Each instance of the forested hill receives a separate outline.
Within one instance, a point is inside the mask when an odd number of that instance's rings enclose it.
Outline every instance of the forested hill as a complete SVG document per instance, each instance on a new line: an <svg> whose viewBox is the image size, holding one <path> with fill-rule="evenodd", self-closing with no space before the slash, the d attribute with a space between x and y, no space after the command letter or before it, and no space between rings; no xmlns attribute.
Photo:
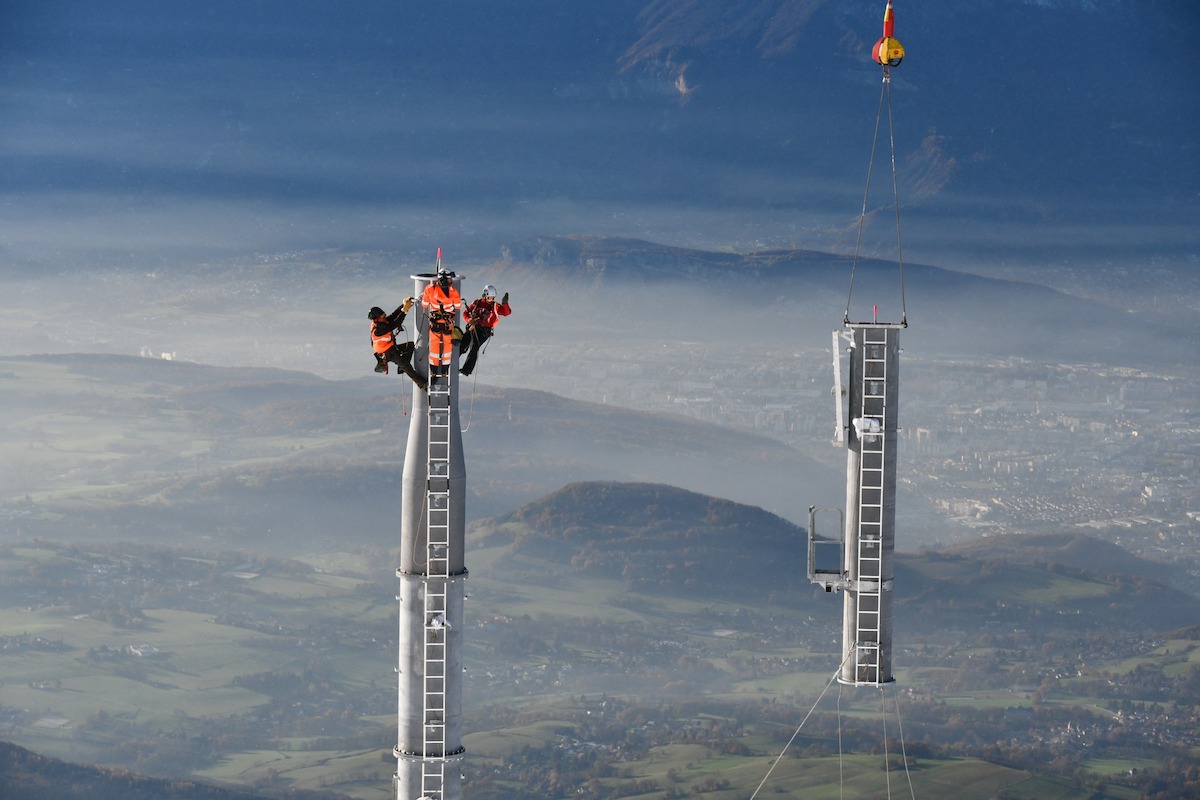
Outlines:
<svg viewBox="0 0 1200 800"><path fill-rule="evenodd" d="M757 508L664 485L649 483L577 482L500 518L530 525L547 537L567 539L576 538L581 530L606 535L620 530L638 528L648 535L667 533L694 539L708 536L753 534L761 542L778 543L794 535L799 529L776 516Z"/></svg>
<svg viewBox="0 0 1200 800"><path fill-rule="evenodd" d="M801 607L822 592L807 578L807 536L805 530L761 509L654 483L581 482L572 484L505 515L478 522L468 533L472 549L490 548L489 560L473 559L482 574L583 584L592 579L623 579L627 592L756 606L769 598ZM1167 632L1190 626L1200 614L1200 599L1174 586L1171 574L1097 538L1071 531L1060 535L998 536L938 552L895 555L896 624L906 635L950 628L975 629L985 620L1047 633L1054 630L1089 631Z"/></svg>
<svg viewBox="0 0 1200 800"><path fill-rule="evenodd" d="M732 597L803 588L806 584L806 535L803 529L761 509L660 484L642 483L582 482L569 485L515 511L480 524L471 535L478 546L509 544L509 556L552 560L576 573L626 578L632 590L692 593L698 591Z"/></svg>
<svg viewBox="0 0 1200 800"><path fill-rule="evenodd" d="M250 793L187 780L151 778L127 771L70 763L38 754L6 742L0 742L0 797L4 800L265 800L269 797L275 800L344 800L345 794L292 790L264 795Z"/></svg>

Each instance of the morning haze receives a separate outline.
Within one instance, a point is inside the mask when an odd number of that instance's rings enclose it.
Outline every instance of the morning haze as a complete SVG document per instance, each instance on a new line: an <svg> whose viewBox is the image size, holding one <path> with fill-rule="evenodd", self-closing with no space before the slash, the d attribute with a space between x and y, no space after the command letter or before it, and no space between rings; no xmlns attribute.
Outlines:
<svg viewBox="0 0 1200 800"><path fill-rule="evenodd" d="M887 134L869 163L881 83L867 52L877 34L883 2L631 0L565 6L562 2L16 2L0 8L0 454L0 738L48 755L153 775L326 797L389 798L395 718L395 576L400 478L410 405L408 378L373 374L363 311L398 306L440 246L472 298L489 282L513 300L462 396L471 576L466 688L467 797L747 796L837 663L837 603L805 582L807 507L844 504L844 452L834 446L830 334L843 320L905 316L897 538L897 664L927 785L973 785L981 796L1186 797L1196 753L1200 572L1195 482L1200 294L1194 85L1186 55L1200 22L1192 3L897 1L897 32L908 51L891 89L905 282L901 292ZM837 782L828 714L776 790L794 795ZM870 788L879 766L866 760L851 769ZM867 753L869 734L852 731L848 747Z"/></svg>

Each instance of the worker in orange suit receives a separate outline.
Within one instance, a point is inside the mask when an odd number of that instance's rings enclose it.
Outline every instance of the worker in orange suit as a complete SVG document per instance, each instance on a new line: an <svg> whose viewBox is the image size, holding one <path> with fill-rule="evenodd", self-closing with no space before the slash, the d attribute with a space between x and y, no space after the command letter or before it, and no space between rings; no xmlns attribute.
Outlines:
<svg viewBox="0 0 1200 800"><path fill-rule="evenodd" d="M448 375L453 355L455 318L462 307L461 295L453 283L451 273L439 270L436 280L424 289L421 300L429 321L429 353L430 373L429 382L431 386L437 383L439 377Z"/></svg>
<svg viewBox="0 0 1200 800"><path fill-rule="evenodd" d="M412 363L414 344L410 341L398 341L396 332L403 329L404 319L414 303L414 298L408 297L392 314L386 314L381 308L374 306L370 309L368 315L371 321L371 339L376 361L375 372L387 374L388 370L388 362L395 363L400 371L407 375L422 389L426 389L426 380L414 367Z"/></svg>

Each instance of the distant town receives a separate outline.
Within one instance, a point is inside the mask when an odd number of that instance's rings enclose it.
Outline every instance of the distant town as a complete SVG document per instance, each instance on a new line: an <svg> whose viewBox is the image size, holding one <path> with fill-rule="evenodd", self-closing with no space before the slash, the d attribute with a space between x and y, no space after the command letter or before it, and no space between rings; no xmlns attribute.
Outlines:
<svg viewBox="0 0 1200 800"><path fill-rule="evenodd" d="M1187 567L1187 591L1200 592L1200 489L1195 480L1200 441L1199 379L1194 375L1175 375L1102 365L1048 364L1024 360L930 359L902 355L900 479L944 518L960 538L991 533L1091 531L1143 558ZM670 345L683 356L651 364L602 347L528 348L505 341L505 383L538 384L548 372L565 378L553 390L570 398L683 415L723 426L773 436L838 469L844 468L844 451L832 446L835 425L831 352L767 347L752 366L740 362L723 347Z"/></svg>

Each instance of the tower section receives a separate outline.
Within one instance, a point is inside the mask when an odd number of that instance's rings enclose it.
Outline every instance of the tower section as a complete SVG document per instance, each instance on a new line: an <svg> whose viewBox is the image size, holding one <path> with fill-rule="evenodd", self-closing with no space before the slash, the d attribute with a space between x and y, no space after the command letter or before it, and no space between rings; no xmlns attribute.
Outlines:
<svg viewBox="0 0 1200 800"><path fill-rule="evenodd" d="M892 681L892 602L899 393L899 325L861 322L849 326L848 428L846 432L847 464L844 564L845 570L843 633L843 660L839 681L846 684L878 684Z"/></svg>
<svg viewBox="0 0 1200 800"><path fill-rule="evenodd" d="M465 506L466 476L457 403L457 348L451 348L448 373L430 384L427 392L415 387L402 480L400 565L396 571L399 580L398 691L395 800L461 800L461 774L457 764L465 755L462 740L463 609L467 571L465 564ZM415 361L430 378L430 322L423 309L416 316ZM413 274L415 298L444 273ZM461 276L452 276L455 289L461 289ZM453 323L460 323L456 310Z"/></svg>
<svg viewBox="0 0 1200 800"><path fill-rule="evenodd" d="M847 323L844 331L834 333L834 366L837 413L836 442L844 444L847 454L845 511L838 510L830 524L830 509L809 508L809 578L829 591L843 591L843 658L837 677L842 684L875 685L893 682L892 665L895 504L899 418L899 333L904 324L872 323Z"/></svg>

